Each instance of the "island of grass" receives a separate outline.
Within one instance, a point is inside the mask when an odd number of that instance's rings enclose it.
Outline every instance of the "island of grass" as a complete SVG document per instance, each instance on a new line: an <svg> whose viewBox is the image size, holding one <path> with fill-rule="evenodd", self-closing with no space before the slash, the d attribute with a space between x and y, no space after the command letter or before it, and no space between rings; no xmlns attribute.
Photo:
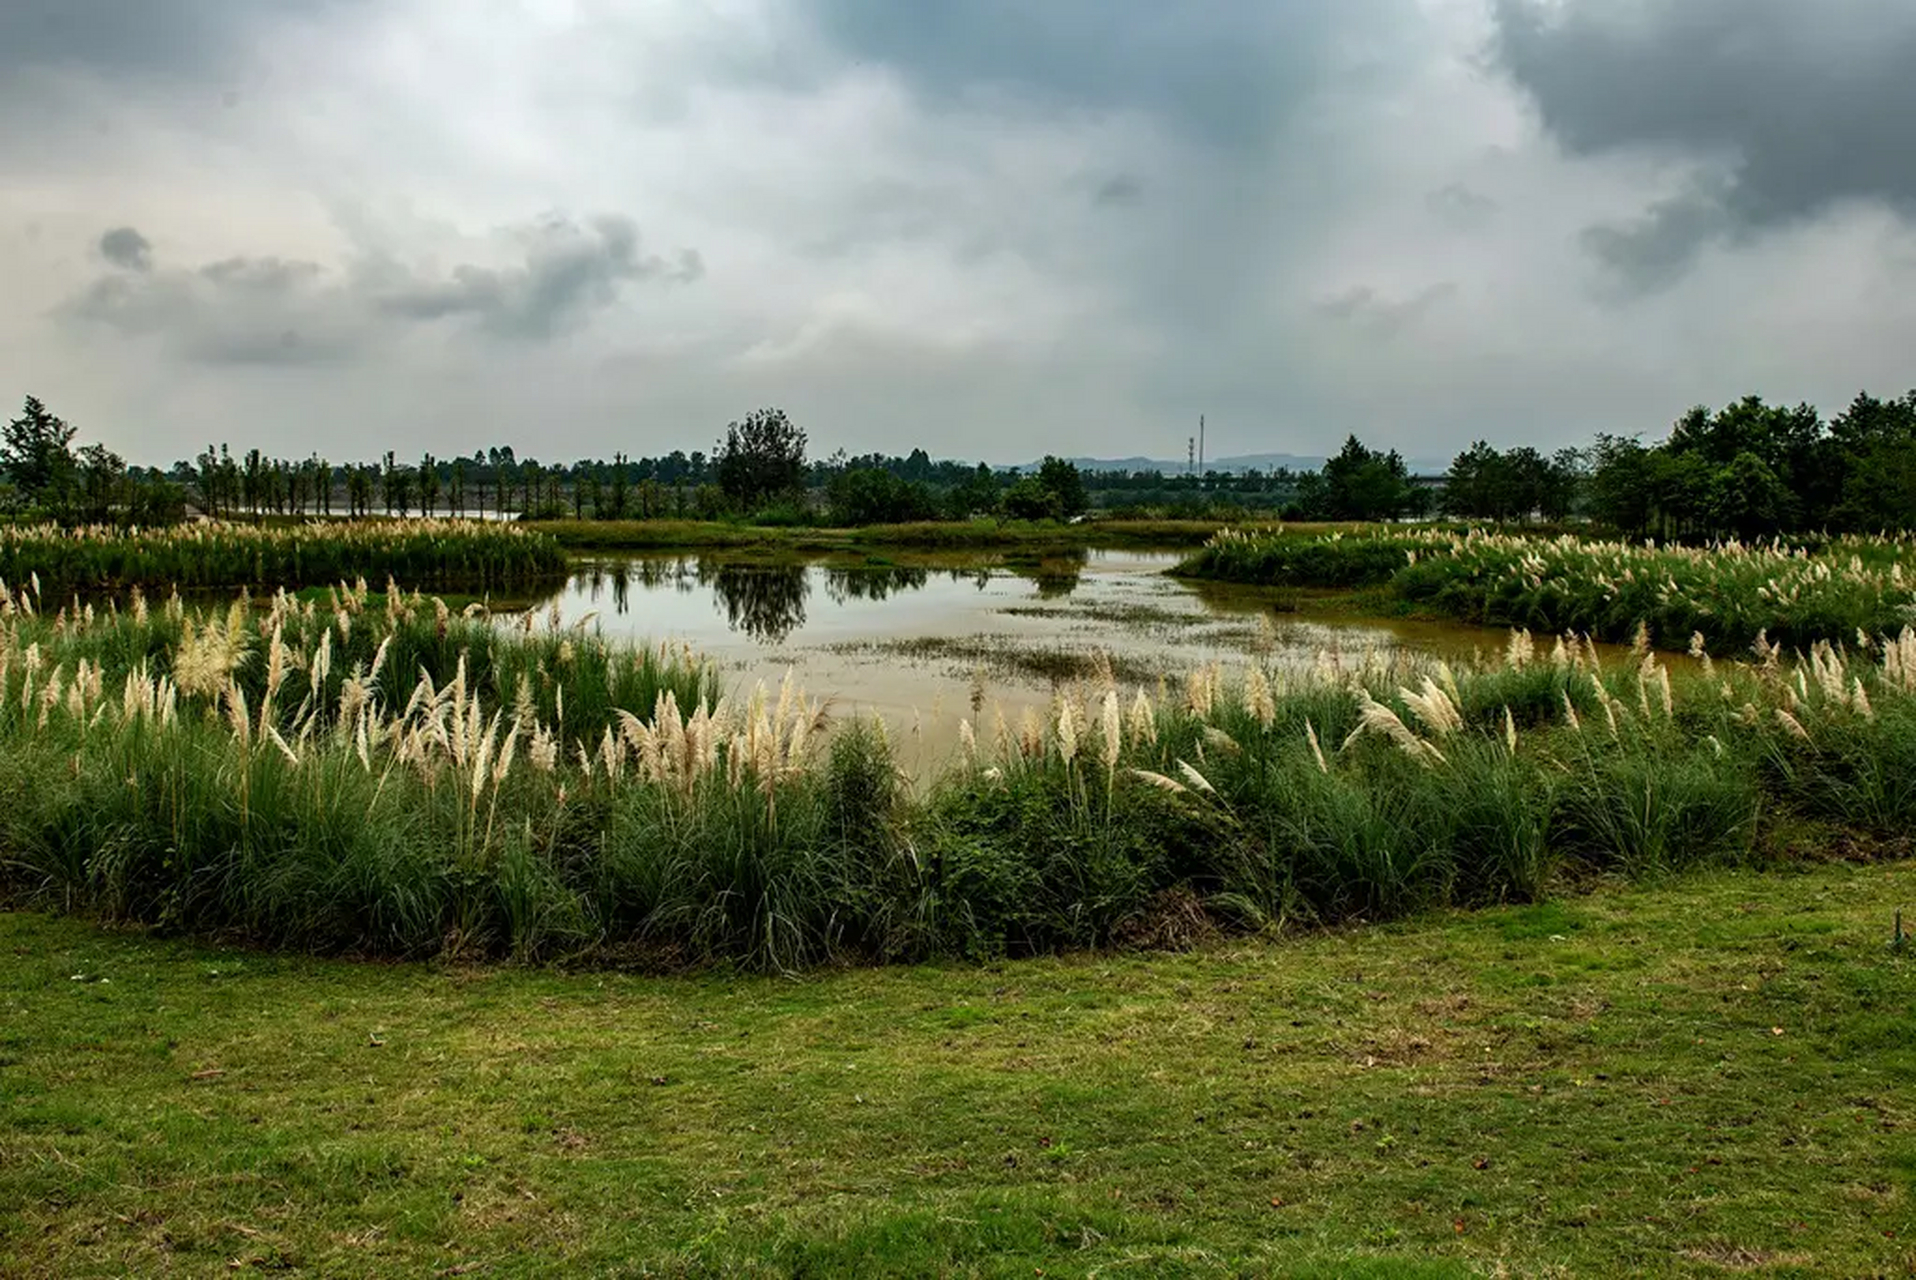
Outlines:
<svg viewBox="0 0 1916 1280"><path fill-rule="evenodd" d="M1909 535L1813 537L1745 545L1733 542L1699 546L1635 544L1576 537L1450 529L1311 532L1272 527L1222 530L1172 570L1180 576L1256 585L1363 590L1372 601L1478 624L1631 643L1639 633L1658 648L1744 655L1760 642L1805 651L1820 641L1845 646L1916 622L1916 542Z"/></svg>

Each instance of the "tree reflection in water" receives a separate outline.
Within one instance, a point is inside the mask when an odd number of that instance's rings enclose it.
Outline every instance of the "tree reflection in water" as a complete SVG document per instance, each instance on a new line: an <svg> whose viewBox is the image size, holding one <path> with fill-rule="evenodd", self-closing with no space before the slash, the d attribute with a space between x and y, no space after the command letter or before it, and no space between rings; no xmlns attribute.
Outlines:
<svg viewBox="0 0 1916 1280"><path fill-rule="evenodd" d="M1031 575L1039 599L1051 600L1069 596L1080 584L1083 572L1088 562L1088 554L1082 550L1077 552L1045 557L1037 562Z"/></svg>
<svg viewBox="0 0 1916 1280"><path fill-rule="evenodd" d="M709 567L701 560L697 571L700 584L710 586L724 611L730 627L764 643L779 644L806 620L805 602L811 585L804 565L713 564Z"/></svg>
<svg viewBox="0 0 1916 1280"><path fill-rule="evenodd" d="M778 645L804 624L815 567L830 601L841 606L853 600L882 601L900 593L924 589L935 571L923 567L896 565L815 565L798 562L744 561L721 556L658 556L582 564L572 583L596 603L609 593L612 610L621 617L634 611L635 596L669 590L687 594L708 589L729 627L765 644ZM1040 598L1053 599L1071 594L1078 586L1088 558L1082 552L1012 562L995 569L985 565L936 571L953 582L970 582L982 591L995 576L1007 572L1032 581Z"/></svg>
<svg viewBox="0 0 1916 1280"><path fill-rule="evenodd" d="M851 599L883 600L898 592L923 589L930 579L930 570L904 566L871 565L850 568L826 566L824 570L826 593L836 603L842 604Z"/></svg>

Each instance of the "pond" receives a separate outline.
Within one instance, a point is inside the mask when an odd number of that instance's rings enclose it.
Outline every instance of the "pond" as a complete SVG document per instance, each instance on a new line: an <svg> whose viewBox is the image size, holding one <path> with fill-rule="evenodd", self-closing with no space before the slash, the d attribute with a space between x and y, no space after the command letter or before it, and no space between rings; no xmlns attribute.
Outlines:
<svg viewBox="0 0 1916 1280"><path fill-rule="evenodd" d="M760 679L773 691L789 670L808 695L828 702L834 717L883 715L905 768L922 773L955 750L960 718L988 719L996 702L1014 724L1026 705L1045 705L1055 681L1084 677L1108 662L1121 685L1154 687L1215 659L1234 666L1256 653L1268 665L1306 669L1328 654L1345 661L1412 651L1458 659L1502 647L1503 633L1450 624L1341 616L1325 602L1291 592L1186 581L1166 576L1183 552L1094 551L1026 559L978 553L796 559L718 552L580 559L562 591L538 603L542 612L556 605L564 624L585 620L611 638L686 641L721 664L728 687L746 693Z"/></svg>

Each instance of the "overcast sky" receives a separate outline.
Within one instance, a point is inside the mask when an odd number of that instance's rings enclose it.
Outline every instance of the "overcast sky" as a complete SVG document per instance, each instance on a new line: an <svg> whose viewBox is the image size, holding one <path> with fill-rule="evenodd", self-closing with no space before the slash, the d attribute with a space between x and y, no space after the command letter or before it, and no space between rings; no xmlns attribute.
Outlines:
<svg viewBox="0 0 1916 1280"><path fill-rule="evenodd" d="M1604 430L1659 435L1685 406L1750 393L1837 410L1860 388L1900 394L1916 375L1916 4L1884 0L623 0L11 0L0 11L0 395L30 394L137 461L170 461L218 439L294 455L452 454L502 442L543 460L708 447L730 418L775 403L809 432L812 446L1022 461L1041 453L1176 456L1202 412L1212 454L1331 451L1347 432L1418 457L1445 457L1474 438L1556 447Z"/></svg>

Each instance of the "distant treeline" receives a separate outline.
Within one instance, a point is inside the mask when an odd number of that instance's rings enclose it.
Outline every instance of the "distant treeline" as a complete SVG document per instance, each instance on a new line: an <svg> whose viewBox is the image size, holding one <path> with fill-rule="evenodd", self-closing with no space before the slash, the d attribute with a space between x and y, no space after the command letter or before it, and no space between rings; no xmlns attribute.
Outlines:
<svg viewBox="0 0 1916 1280"><path fill-rule="evenodd" d="M930 457L923 447L901 454L807 456L806 435L778 408L763 408L730 425L713 450L553 462L518 456L509 444L466 455L337 463L316 454L297 460L219 444L163 469L131 465L99 444L74 449L75 430L31 396L0 442L0 512L63 522L166 524L194 511L214 516L429 514L618 520L676 518L749 520L761 524L848 525L1000 516L1017 519L1070 519L1086 515L1236 519L1258 514L1300 520L1387 520L1442 516L1515 523L1586 521L1628 535L1671 539L1750 538L1797 531L1902 529L1916 523L1916 396L1884 401L1865 394L1828 422L1809 404L1786 409L1750 396L1715 411L1699 406L1682 416L1661 444L1606 433L1583 449L1495 448L1482 440L1461 452L1443 476L1412 476L1399 452L1371 449L1352 434L1320 470L1183 473L1086 470L1049 455L1032 471Z"/></svg>

